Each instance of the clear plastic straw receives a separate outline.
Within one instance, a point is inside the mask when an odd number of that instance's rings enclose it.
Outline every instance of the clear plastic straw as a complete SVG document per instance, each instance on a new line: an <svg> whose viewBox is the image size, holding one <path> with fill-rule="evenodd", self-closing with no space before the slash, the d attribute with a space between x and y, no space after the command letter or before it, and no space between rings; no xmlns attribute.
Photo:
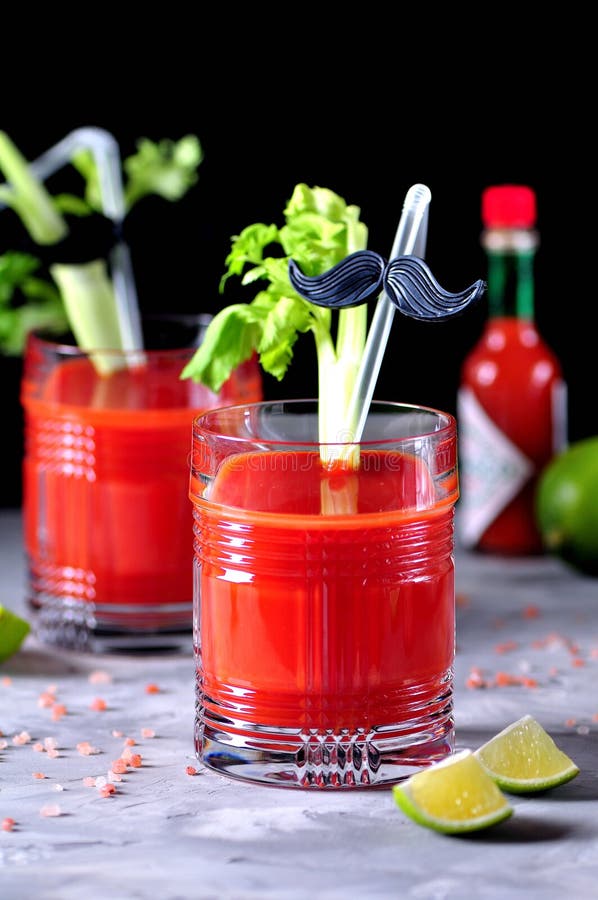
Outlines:
<svg viewBox="0 0 598 900"><path fill-rule="evenodd" d="M393 321L395 308L384 291L378 300L369 330L361 365L353 393L347 421L355 422L355 443L359 442L362 436ZM415 184L407 191L401 217L392 248L390 259L406 255L413 255L424 259L427 239L428 209L431 198L431 193L428 187L422 184Z"/></svg>
<svg viewBox="0 0 598 900"><path fill-rule="evenodd" d="M126 213L122 177L120 150L116 139L106 130L95 127L83 127L72 131L30 164L31 170L39 180L43 181L70 162L74 154L81 150L91 151L97 168L103 214L117 225L122 224ZM122 344L122 349L135 351L143 349L143 341L139 308L129 249L125 242L119 241L110 252L110 265Z"/></svg>

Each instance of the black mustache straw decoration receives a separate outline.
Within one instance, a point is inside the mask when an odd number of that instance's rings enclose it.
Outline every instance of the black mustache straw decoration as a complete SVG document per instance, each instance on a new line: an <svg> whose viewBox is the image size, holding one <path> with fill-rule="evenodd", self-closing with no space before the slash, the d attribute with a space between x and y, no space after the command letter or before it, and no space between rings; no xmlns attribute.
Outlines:
<svg viewBox="0 0 598 900"><path fill-rule="evenodd" d="M387 263L381 255L371 251L366 250L353 253L326 272L314 277L304 275L294 259L289 260L289 279L294 289L305 299L319 306L340 309L359 305L383 290L396 308L406 316L413 318L441 321L461 313L473 302L481 298L486 290L486 281L478 280L463 291L456 293L447 292L439 285L426 263L421 259L411 255L399 256Z"/></svg>

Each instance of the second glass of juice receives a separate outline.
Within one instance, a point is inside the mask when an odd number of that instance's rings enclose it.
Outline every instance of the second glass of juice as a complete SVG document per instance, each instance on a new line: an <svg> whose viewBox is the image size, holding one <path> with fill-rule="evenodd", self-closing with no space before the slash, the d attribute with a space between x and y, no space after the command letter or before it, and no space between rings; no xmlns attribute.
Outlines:
<svg viewBox="0 0 598 900"><path fill-rule="evenodd" d="M210 411L194 419L190 494L194 515L194 642L197 676L196 748L199 759L209 768L249 782L304 788L370 787L395 782L446 756L454 748L453 669L455 647L454 508L458 493L455 418L430 408L394 403L373 402L360 444L321 445L318 441L318 401L261 402Z"/></svg>
<svg viewBox="0 0 598 900"><path fill-rule="evenodd" d="M42 642L78 650L104 651L187 648L191 646L192 610L192 561L191 516L187 494L191 423L195 414L212 407L262 398L261 375L254 357L235 371L218 394L179 377L202 339L210 316L150 316L144 318L145 351L104 350L84 352L72 342L31 333L26 347L21 393L25 424L25 456L23 466L24 539L27 558L27 598L35 632Z"/></svg>

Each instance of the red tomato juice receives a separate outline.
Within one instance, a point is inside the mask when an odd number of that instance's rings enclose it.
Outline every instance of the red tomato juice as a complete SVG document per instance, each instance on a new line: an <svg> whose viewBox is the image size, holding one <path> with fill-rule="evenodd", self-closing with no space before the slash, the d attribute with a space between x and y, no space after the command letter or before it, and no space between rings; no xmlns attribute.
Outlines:
<svg viewBox="0 0 598 900"><path fill-rule="evenodd" d="M363 451L359 471L330 473L322 468L317 452L292 451L244 454L227 459L216 475L207 501L201 500L202 485L191 483L196 529L195 555L199 572L200 618L198 641L200 707L206 723L218 730L248 735L256 725L292 729L295 734L377 732L380 737L416 731L450 713L454 636L453 501L435 501L434 487L426 468L413 458L388 451ZM321 512L322 497L333 493L336 507L349 509L334 516Z"/></svg>
<svg viewBox="0 0 598 900"><path fill-rule="evenodd" d="M232 402L261 399L261 382L250 366L234 374L218 396L201 386L179 377L190 352L149 353L147 366L122 369L107 376L99 375L88 358L78 357L61 362L40 376L41 366L31 363L25 371L21 396L25 414L24 506L25 544L29 558L32 596L90 602L108 618L118 621L117 607L148 611L132 624L152 627L151 608L181 604L186 625L191 627L192 577L191 521L187 492L192 417L202 410Z"/></svg>

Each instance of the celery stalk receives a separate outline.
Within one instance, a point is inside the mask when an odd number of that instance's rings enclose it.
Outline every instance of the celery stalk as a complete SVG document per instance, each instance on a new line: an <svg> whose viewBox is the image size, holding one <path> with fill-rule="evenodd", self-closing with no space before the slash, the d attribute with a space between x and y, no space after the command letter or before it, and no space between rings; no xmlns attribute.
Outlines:
<svg viewBox="0 0 598 900"><path fill-rule="evenodd" d="M0 131L0 168L10 185L0 185L0 199L18 214L33 240L40 245L56 244L68 234L68 227L65 220L56 209L50 195L43 184L31 172L27 161L5 132Z"/></svg>
<svg viewBox="0 0 598 900"><path fill-rule="evenodd" d="M116 299L105 261L100 259L84 264L55 264L50 267L50 272L61 293L73 334L79 347L86 349L93 348L94 352L91 357L99 373L105 375L124 367L122 355L117 356L96 351L111 350L121 347L121 339Z"/></svg>

